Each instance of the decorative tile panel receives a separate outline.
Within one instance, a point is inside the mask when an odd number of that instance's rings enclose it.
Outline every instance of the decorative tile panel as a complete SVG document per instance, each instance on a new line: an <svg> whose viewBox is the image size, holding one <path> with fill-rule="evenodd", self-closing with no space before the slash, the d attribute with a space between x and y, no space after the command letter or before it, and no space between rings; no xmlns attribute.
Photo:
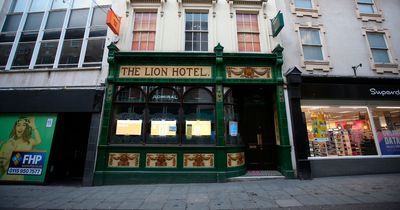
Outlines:
<svg viewBox="0 0 400 210"><path fill-rule="evenodd" d="M272 71L271 67L237 67L227 66L226 69L226 77L229 79L271 79L272 77Z"/></svg>
<svg viewBox="0 0 400 210"><path fill-rule="evenodd" d="M175 153L147 153L146 156L146 167L149 168L176 168L177 166L177 154Z"/></svg>
<svg viewBox="0 0 400 210"><path fill-rule="evenodd" d="M241 153L227 153L227 167L234 167L243 166L245 163L245 156L244 152L239 152Z"/></svg>
<svg viewBox="0 0 400 210"><path fill-rule="evenodd" d="M139 167L139 162L140 154L138 153L109 153L109 156L108 167L122 167L135 168Z"/></svg>
<svg viewBox="0 0 400 210"><path fill-rule="evenodd" d="M214 154L206 154L196 153L194 154L184 154L184 162L183 167L186 168L213 168L214 166Z"/></svg>

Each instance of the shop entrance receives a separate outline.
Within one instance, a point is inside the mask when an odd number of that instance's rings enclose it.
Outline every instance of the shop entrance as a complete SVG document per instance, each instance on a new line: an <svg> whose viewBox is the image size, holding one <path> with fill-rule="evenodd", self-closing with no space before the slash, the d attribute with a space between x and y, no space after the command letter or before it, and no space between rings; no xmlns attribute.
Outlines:
<svg viewBox="0 0 400 210"><path fill-rule="evenodd" d="M52 144L50 157L48 165L46 180L47 184L81 184L83 176L85 163L86 153L91 120L91 113L59 113L57 119L57 123Z"/></svg>
<svg viewBox="0 0 400 210"><path fill-rule="evenodd" d="M274 100L274 89L266 87L252 87L242 87L233 89L236 96L238 98L239 112L240 119L239 120L239 127L243 142L246 146L246 164L248 170L277 170L277 150L275 137L274 120L274 112L273 108Z"/></svg>

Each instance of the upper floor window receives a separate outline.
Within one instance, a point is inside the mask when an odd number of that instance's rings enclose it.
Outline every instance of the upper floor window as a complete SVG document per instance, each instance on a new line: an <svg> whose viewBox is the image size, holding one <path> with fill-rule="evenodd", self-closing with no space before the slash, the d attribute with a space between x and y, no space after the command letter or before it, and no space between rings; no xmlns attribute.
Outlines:
<svg viewBox="0 0 400 210"><path fill-rule="evenodd" d="M313 8L312 1L313 0L295 0L295 7L298 8L304 8L311 9Z"/></svg>
<svg viewBox="0 0 400 210"><path fill-rule="evenodd" d="M357 2L360 13L364 13L371 14L375 13L374 4L374 0L357 0Z"/></svg>
<svg viewBox="0 0 400 210"><path fill-rule="evenodd" d="M302 67L308 71L321 70L327 72L332 68L330 65L329 59L330 57L327 48L325 33L322 25L313 25L308 23L306 24L295 24L296 31L299 32L299 38L300 42L299 43L301 51L300 56Z"/></svg>
<svg viewBox="0 0 400 210"><path fill-rule="evenodd" d="M151 51L155 49L155 41L156 29L157 13L155 12L136 12L135 15L134 24L133 37L132 50L136 50Z"/></svg>
<svg viewBox="0 0 400 210"><path fill-rule="evenodd" d="M25 8L27 3L26 0L14 0L11 7L9 12L12 13L14 13L23 12Z"/></svg>
<svg viewBox="0 0 400 210"><path fill-rule="evenodd" d="M192 12L187 12L185 18L186 16L185 29L185 51L208 51L208 14L206 13Z"/></svg>
<svg viewBox="0 0 400 210"><path fill-rule="evenodd" d="M383 73L388 72L398 74L399 70L398 59L396 59L396 55L391 53L393 46L391 43L391 36L387 30L379 29L373 28L375 29L363 29L363 34L369 47L369 58L370 64L372 69L376 71L376 73Z"/></svg>
<svg viewBox="0 0 400 210"><path fill-rule="evenodd" d="M321 15L319 12L319 0L291 0L290 7L292 13L299 17L308 16L312 16L310 17L317 18Z"/></svg>
<svg viewBox="0 0 400 210"><path fill-rule="evenodd" d="M53 0L52 6L51 9L66 9L68 8L70 3L71 3L71 0Z"/></svg>
<svg viewBox="0 0 400 210"><path fill-rule="evenodd" d="M374 63L391 63L390 61L387 44L386 43L384 34L380 33L369 33L368 31L367 36L372 55Z"/></svg>
<svg viewBox="0 0 400 210"><path fill-rule="evenodd" d="M303 48L304 60L324 60L323 56L322 47L319 30L317 29L300 28L300 32L302 47Z"/></svg>
<svg viewBox="0 0 400 210"><path fill-rule="evenodd" d="M358 18L362 19L362 21L368 21L372 20L373 21L382 22L384 19L382 15L382 13L378 8L376 2L373 0L354 0L356 1L357 9L357 14Z"/></svg>
<svg viewBox="0 0 400 210"><path fill-rule="evenodd" d="M260 52L260 48L259 29L257 15L255 14L238 13L236 16L237 24L237 31L238 45L239 51L244 52Z"/></svg>
<svg viewBox="0 0 400 210"><path fill-rule="evenodd" d="M30 7L29 12L41 12L45 10L48 0L33 0Z"/></svg>

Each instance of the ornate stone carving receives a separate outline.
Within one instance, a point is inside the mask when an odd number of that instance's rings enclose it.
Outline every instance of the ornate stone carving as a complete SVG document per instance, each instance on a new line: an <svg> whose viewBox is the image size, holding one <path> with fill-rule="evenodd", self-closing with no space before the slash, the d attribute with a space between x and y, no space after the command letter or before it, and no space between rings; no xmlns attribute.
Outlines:
<svg viewBox="0 0 400 210"><path fill-rule="evenodd" d="M214 166L214 154L202 154L196 153L198 154L184 154L184 168L213 168Z"/></svg>

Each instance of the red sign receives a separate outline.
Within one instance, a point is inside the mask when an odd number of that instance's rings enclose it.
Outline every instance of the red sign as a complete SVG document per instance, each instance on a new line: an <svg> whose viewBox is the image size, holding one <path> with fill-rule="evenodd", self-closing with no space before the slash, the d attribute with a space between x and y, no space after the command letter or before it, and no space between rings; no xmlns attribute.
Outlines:
<svg viewBox="0 0 400 210"><path fill-rule="evenodd" d="M110 9L107 14L107 18L106 23L115 34L119 35L120 23L121 18L116 15L112 9Z"/></svg>

